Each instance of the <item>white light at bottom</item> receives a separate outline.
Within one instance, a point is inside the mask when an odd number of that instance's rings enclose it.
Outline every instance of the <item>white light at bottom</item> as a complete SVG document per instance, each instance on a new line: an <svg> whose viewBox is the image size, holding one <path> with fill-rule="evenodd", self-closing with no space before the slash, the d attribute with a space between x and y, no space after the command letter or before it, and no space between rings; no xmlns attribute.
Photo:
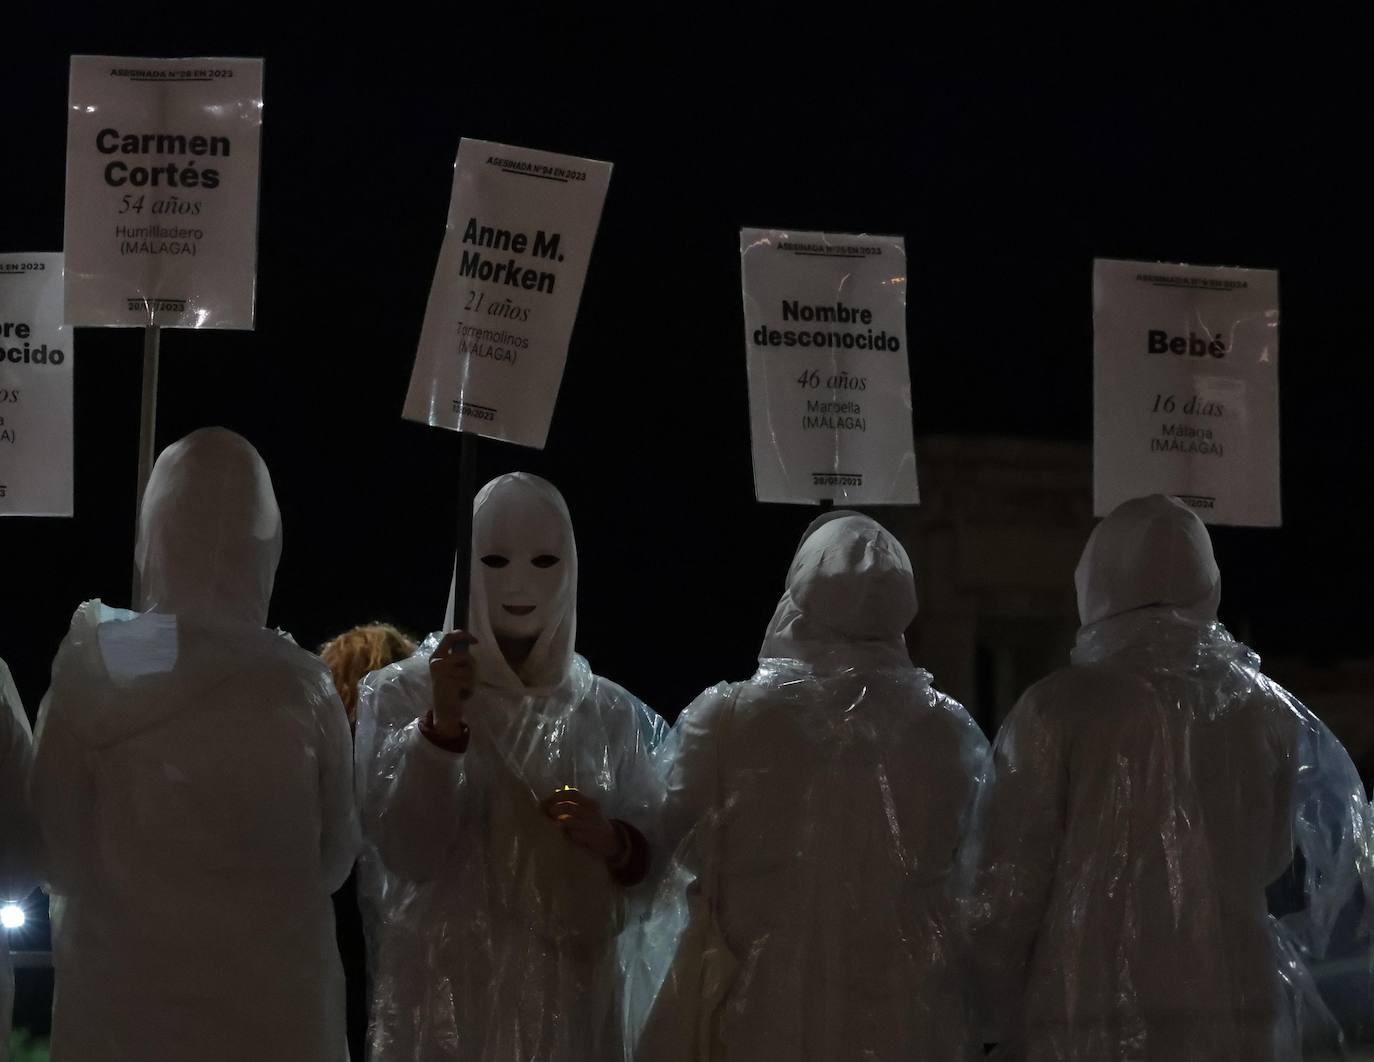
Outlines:
<svg viewBox="0 0 1374 1062"><path fill-rule="evenodd" d="M23 908L13 903L0 906L0 925L6 930L15 930L24 926L26 918Z"/></svg>

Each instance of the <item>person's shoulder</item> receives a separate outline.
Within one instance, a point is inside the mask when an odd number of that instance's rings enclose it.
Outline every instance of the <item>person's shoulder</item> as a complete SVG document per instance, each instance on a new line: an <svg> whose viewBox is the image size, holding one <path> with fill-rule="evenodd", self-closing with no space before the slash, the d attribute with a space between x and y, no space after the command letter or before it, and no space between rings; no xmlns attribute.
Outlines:
<svg viewBox="0 0 1374 1062"><path fill-rule="evenodd" d="M1256 670L1244 694L1246 707L1257 712L1281 730L1293 733L1304 733L1323 741L1334 736L1325 722L1319 717L1298 697L1277 681L1260 671Z"/></svg>
<svg viewBox="0 0 1374 1062"><path fill-rule="evenodd" d="M1125 699L1138 695L1144 696L1149 692L1141 677L1123 669L1100 663L1066 665L1053 671L1030 685L1019 698L1008 717L1008 722L1032 716L1050 720L1105 704L1119 704Z"/></svg>
<svg viewBox="0 0 1374 1062"><path fill-rule="evenodd" d="M578 698L584 703L603 704L620 707L643 703L624 687L609 678L594 671L586 657L574 652L568 672L561 687L564 691L571 691L573 697Z"/></svg>
<svg viewBox="0 0 1374 1062"><path fill-rule="evenodd" d="M1263 701L1278 706L1295 706L1297 710L1305 714L1309 711L1301 700L1278 681L1257 669L1249 677L1248 693L1252 700Z"/></svg>
<svg viewBox="0 0 1374 1062"><path fill-rule="evenodd" d="M595 709L608 723L632 724L639 730L651 734L651 743L655 743L666 729L666 724L660 715L641 699L615 681L589 671L591 680L588 695L583 700L584 705L594 705ZM577 661L586 662L578 657Z"/></svg>
<svg viewBox="0 0 1374 1062"><path fill-rule="evenodd" d="M117 625L124 625L140 618L139 613L106 605L99 599L91 599L79 604L73 613L67 630L53 659L53 687L65 686L67 679L103 672L100 642L102 627L107 631Z"/></svg>
<svg viewBox="0 0 1374 1062"><path fill-rule="evenodd" d="M590 697L600 707L615 712L637 713L651 711L641 699L618 683L606 677L593 674L591 678Z"/></svg>
<svg viewBox="0 0 1374 1062"><path fill-rule="evenodd" d="M768 725L767 721L775 717L777 707L767 688L746 682L720 682L703 690L678 714L672 728L676 742L712 740L726 724L727 718L746 725Z"/></svg>
<svg viewBox="0 0 1374 1062"><path fill-rule="evenodd" d="M321 658L302 648L287 632L265 628L245 628L231 632L191 629L185 632L188 639L195 639L198 651L209 651L208 660L228 660L236 684L257 688L265 695L285 697L292 700L303 699L312 703L330 702L336 696L330 671Z"/></svg>
<svg viewBox="0 0 1374 1062"><path fill-rule="evenodd" d="M413 654L367 673L358 681L359 696L384 696L390 693L413 690L418 686L429 687L429 659L434 647L431 635Z"/></svg>
<svg viewBox="0 0 1374 1062"><path fill-rule="evenodd" d="M1150 684L1147 676L1142 676L1133 668L1120 666L1111 660L1083 663L1072 663L1057 669L1031 685L1027 692L1046 698L1081 692L1090 693L1101 691L1121 691L1147 688Z"/></svg>
<svg viewBox="0 0 1374 1062"><path fill-rule="evenodd" d="M195 639L201 644L219 645L232 654L249 653L263 656L263 667L277 667L297 671L313 677L321 667L328 671L320 657L302 648L290 633L282 629L251 626L247 624L218 625L192 621L184 624L183 631L186 637Z"/></svg>
<svg viewBox="0 0 1374 1062"><path fill-rule="evenodd" d="M68 630L63 642L64 646L82 642L92 635L102 626L118 623L125 623L139 619L142 614L126 609L118 608L107 605L99 599L90 599L79 604L74 611L68 625Z"/></svg>
<svg viewBox="0 0 1374 1062"><path fill-rule="evenodd" d="M436 635L431 635L412 655L365 674L358 684L357 713L359 732L375 726L392 729L405 725L428 711L431 686L429 670L429 657L437 644Z"/></svg>
<svg viewBox="0 0 1374 1062"><path fill-rule="evenodd" d="M730 704L738 704L763 692L765 687L757 686L749 682L734 682L722 681L704 689L681 714L685 715L692 714L698 717L717 713Z"/></svg>
<svg viewBox="0 0 1374 1062"><path fill-rule="evenodd" d="M940 725L956 730L975 730L982 733L972 716L959 700L927 683L923 693L924 701L931 710L926 714Z"/></svg>
<svg viewBox="0 0 1374 1062"><path fill-rule="evenodd" d="M0 738L0 755L3 755L3 749L8 742L8 735L19 727L27 728L27 721L20 695L9 668L4 659L0 657Z"/></svg>

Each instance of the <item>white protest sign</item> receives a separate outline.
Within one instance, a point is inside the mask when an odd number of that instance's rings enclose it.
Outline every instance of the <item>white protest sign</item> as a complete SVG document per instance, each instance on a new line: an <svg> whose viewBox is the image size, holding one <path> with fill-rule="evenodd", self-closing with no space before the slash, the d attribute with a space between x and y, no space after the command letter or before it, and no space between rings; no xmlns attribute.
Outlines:
<svg viewBox="0 0 1374 1062"><path fill-rule="evenodd" d="M263 63L258 59L135 59L76 55L71 60L65 238L66 270L65 321L75 325L249 329L253 328Z"/></svg>
<svg viewBox="0 0 1374 1062"><path fill-rule="evenodd" d="M1278 399L1278 275L1275 271L1105 260L1094 262L1094 512L1101 517L1125 499L1155 493L1177 496L1209 523L1269 527L1281 525Z"/></svg>
<svg viewBox="0 0 1374 1062"><path fill-rule="evenodd" d="M459 145L446 233L434 276L403 414L406 419L540 448L545 444L564 368L570 338L612 168L608 163L464 138Z"/></svg>
<svg viewBox="0 0 1374 1062"><path fill-rule="evenodd" d="M912 430L912 406L905 321L906 255L902 238L767 230L741 229L742 274L755 486L758 501L812 503L830 499L851 504L914 504L919 501Z"/></svg>
<svg viewBox="0 0 1374 1062"><path fill-rule="evenodd" d="M70 330L62 324L62 255L57 253L0 254L0 515L71 516L73 512L73 364Z"/></svg>

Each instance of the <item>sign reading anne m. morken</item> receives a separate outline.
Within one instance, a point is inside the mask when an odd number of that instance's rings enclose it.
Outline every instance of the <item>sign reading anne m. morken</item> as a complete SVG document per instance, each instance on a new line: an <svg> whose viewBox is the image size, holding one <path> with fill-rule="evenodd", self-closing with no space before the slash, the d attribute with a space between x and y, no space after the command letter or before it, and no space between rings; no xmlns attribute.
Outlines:
<svg viewBox="0 0 1374 1062"><path fill-rule="evenodd" d="M257 59L138 59L76 55L71 61L67 167L65 319L69 325L247 328L253 328L263 63Z"/></svg>
<svg viewBox="0 0 1374 1062"><path fill-rule="evenodd" d="M1094 510L1103 516L1125 499L1157 492L1179 497L1209 523L1269 527L1281 525L1278 402L1278 273L1268 270L1106 260L1094 264Z"/></svg>
<svg viewBox="0 0 1374 1062"><path fill-rule="evenodd" d="M539 448L545 443L559 389L584 280L612 168L609 163L464 138L459 145L446 233L436 268L403 414L409 420Z"/></svg>
<svg viewBox="0 0 1374 1062"><path fill-rule="evenodd" d="M912 405L905 320L906 256L902 238L743 228L741 235L742 276L755 488L758 501L808 503L830 500L850 504L914 504L919 501L912 430Z"/></svg>

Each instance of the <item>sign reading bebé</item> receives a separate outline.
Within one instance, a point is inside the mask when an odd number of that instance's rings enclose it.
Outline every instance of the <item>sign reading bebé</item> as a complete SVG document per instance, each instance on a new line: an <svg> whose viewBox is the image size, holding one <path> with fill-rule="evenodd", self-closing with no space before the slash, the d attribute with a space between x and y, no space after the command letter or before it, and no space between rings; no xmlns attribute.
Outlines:
<svg viewBox="0 0 1374 1062"><path fill-rule="evenodd" d="M1278 275L1275 271L1098 259L1094 264L1094 512L1101 517L1129 498L1156 493L1179 497L1207 523L1267 527L1281 526L1278 353Z"/></svg>

